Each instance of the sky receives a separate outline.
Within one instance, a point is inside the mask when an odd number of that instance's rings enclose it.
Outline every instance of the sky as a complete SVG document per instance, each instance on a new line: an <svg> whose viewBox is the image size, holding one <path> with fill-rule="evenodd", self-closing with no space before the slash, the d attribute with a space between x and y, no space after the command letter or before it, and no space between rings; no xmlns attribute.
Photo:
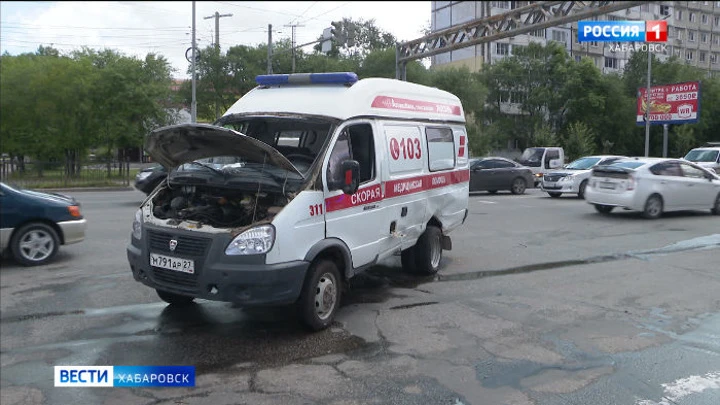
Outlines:
<svg viewBox="0 0 720 405"><path fill-rule="evenodd" d="M192 42L192 1L178 2L145 1L141 2L30 2L0 1L0 53L14 55L36 52L40 45L53 47L64 53L80 49L84 46L98 50L108 48L143 59L148 53L163 55L177 71L173 76L184 79L189 65L184 55ZM288 25L296 25L296 44L315 41L332 22L346 18L365 21L374 20L377 27L392 34L401 42L422 37L424 29L430 25L431 1L412 2L390 1L366 2L303 1L285 2L263 1L196 1L195 6L196 43L199 49L212 45L215 39L215 13L232 15L219 18L219 42L222 50L237 45L253 46L268 43L268 24L272 24L273 41L291 38L292 28Z"/></svg>

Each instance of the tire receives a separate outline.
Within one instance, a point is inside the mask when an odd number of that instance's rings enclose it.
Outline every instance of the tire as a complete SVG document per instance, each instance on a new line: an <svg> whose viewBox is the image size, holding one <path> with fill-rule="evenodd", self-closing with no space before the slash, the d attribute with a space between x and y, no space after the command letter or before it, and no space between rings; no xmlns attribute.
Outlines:
<svg viewBox="0 0 720 405"><path fill-rule="evenodd" d="M513 181L511 189L512 194L518 195L523 194L524 194L527 186L524 179L520 178L517 178L513 180Z"/></svg>
<svg viewBox="0 0 720 405"><path fill-rule="evenodd" d="M36 266L45 264L54 258L59 248L60 240L56 231L49 225L39 222L24 225L14 233L10 243L12 253L16 261L25 266Z"/></svg>
<svg viewBox="0 0 720 405"><path fill-rule="evenodd" d="M720 215L720 192L716 198L713 208L711 209L711 213L715 215Z"/></svg>
<svg viewBox="0 0 720 405"><path fill-rule="evenodd" d="M309 269L300 297L297 303L297 308L301 319L305 326L313 331L317 331L325 329L331 325L339 308L342 295L341 277L337 265L332 261L328 259L320 259L312 264Z"/></svg>
<svg viewBox="0 0 720 405"><path fill-rule="evenodd" d="M553 198L557 198L561 196L562 194L563 193L553 192L548 192L549 196Z"/></svg>
<svg viewBox="0 0 720 405"><path fill-rule="evenodd" d="M402 267L405 272L413 274L417 272L416 264L415 263L416 257L415 250L415 246L413 246L407 249L406 249L401 252L401 261Z"/></svg>
<svg viewBox="0 0 720 405"><path fill-rule="evenodd" d="M578 197L581 199L584 199L585 190L587 186L587 180L583 180L585 181L582 181L579 187Z"/></svg>
<svg viewBox="0 0 720 405"><path fill-rule="evenodd" d="M442 231L436 226L427 226L425 231L419 238L415 247L415 273L421 275L435 275L439 269L442 256Z"/></svg>
<svg viewBox="0 0 720 405"><path fill-rule="evenodd" d="M488 190L486 191L490 194L496 194L497 192L497 190Z"/></svg>
<svg viewBox="0 0 720 405"><path fill-rule="evenodd" d="M176 306L186 306L193 302L194 298L189 296L182 295L169 292L157 289L156 288L156 293L162 300L171 305Z"/></svg>
<svg viewBox="0 0 720 405"><path fill-rule="evenodd" d="M657 194L652 194L647 200L645 204L642 216L647 219L655 219L659 218L662 214L663 210L663 202L661 196Z"/></svg>
<svg viewBox="0 0 720 405"><path fill-rule="evenodd" d="M594 206L597 212L601 214L610 214L614 208L613 206L598 204L594 204Z"/></svg>

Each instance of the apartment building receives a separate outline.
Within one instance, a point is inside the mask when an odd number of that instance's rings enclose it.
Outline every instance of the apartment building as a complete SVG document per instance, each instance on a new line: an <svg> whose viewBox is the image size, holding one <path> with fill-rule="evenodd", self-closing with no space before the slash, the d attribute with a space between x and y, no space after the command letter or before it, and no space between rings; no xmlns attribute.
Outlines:
<svg viewBox="0 0 720 405"><path fill-rule="evenodd" d="M652 2L631 8L595 17L594 20L666 20L668 24L668 41L663 52L655 54L662 60L674 55L693 66L705 69L714 74L720 74L720 1L663 1ZM604 73L621 72L634 51L627 46L619 47L612 43L604 42L578 43L577 38L577 22L535 31L527 34L464 48L431 57L431 66L466 66L473 70L479 70L483 63L492 63L512 55L514 50L533 42L545 44L550 41L561 43L572 57L578 60L583 57L589 57ZM431 30L438 31L473 20L500 14L535 2L529 1L432 1Z"/></svg>

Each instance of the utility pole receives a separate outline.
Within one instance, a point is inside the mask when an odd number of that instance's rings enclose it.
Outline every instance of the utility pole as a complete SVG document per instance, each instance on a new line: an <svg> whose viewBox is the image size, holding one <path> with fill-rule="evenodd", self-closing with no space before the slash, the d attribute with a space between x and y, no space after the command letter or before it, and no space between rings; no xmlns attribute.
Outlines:
<svg viewBox="0 0 720 405"><path fill-rule="evenodd" d="M197 123L197 112L196 89L196 21L196 12L195 1L193 1L192 4L192 60L191 62L192 66L191 70L192 74L192 90L191 113L191 123Z"/></svg>
<svg viewBox="0 0 720 405"><path fill-rule="evenodd" d="M221 15L216 11L214 15L206 17L203 19L208 19L215 18L215 49L219 49L220 45L219 44L219 19L222 17L230 17L233 15L231 14L225 14Z"/></svg>
<svg viewBox="0 0 720 405"><path fill-rule="evenodd" d="M267 74L271 74L273 73L272 64L272 24L268 24L268 45L267 66Z"/></svg>
<svg viewBox="0 0 720 405"><path fill-rule="evenodd" d="M292 31L291 39L292 45L292 73L295 73L296 50L295 43L296 45L296 27L304 27L304 25L292 24L288 24L290 25L285 25L285 27L291 27Z"/></svg>

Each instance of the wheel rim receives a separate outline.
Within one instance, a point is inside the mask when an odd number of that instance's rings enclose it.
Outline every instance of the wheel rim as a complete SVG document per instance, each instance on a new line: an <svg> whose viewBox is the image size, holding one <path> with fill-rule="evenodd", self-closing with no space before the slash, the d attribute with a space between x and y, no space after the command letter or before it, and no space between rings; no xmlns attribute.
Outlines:
<svg viewBox="0 0 720 405"><path fill-rule="evenodd" d="M54 240L50 234L42 230L33 230L24 235L21 239L19 245L21 255L27 260L36 262L44 260L52 254L54 247Z"/></svg>
<svg viewBox="0 0 720 405"><path fill-rule="evenodd" d="M325 273L319 278L316 288L315 303L316 313L319 319L324 320L330 316L334 310L337 300L337 288L333 274Z"/></svg>
<svg viewBox="0 0 720 405"><path fill-rule="evenodd" d="M513 186L513 191L518 194L523 192L524 190L524 182L521 180L516 180Z"/></svg>
<svg viewBox="0 0 720 405"><path fill-rule="evenodd" d="M431 249L430 256L430 263L433 269L438 267L440 262L441 258L442 251L440 241L440 235L438 235L431 244L430 249Z"/></svg>
<svg viewBox="0 0 720 405"><path fill-rule="evenodd" d="M659 199L657 198L651 198L647 203L646 211L649 216L658 216L661 210L661 203Z"/></svg>

